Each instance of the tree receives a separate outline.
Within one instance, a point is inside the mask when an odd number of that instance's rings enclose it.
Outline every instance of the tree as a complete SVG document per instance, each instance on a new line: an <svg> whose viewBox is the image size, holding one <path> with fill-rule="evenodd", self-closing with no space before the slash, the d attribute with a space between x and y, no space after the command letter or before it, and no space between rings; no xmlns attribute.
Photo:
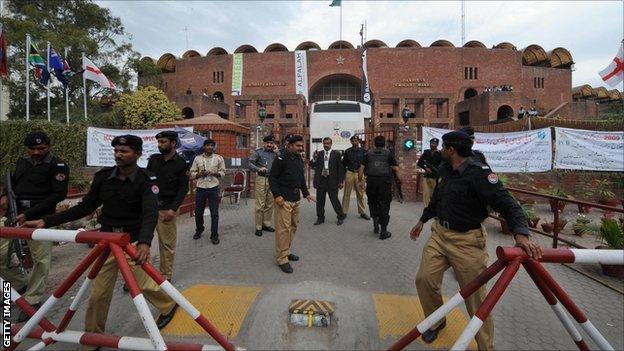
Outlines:
<svg viewBox="0 0 624 351"><path fill-rule="evenodd" d="M120 19L112 15L109 9L103 8L89 0L57 0L51 1L10 0L5 1L9 14L3 20L7 34L10 78L8 84L12 95L10 109L10 118L24 119L25 113L25 34L30 34L33 42L45 60L46 42L49 41L56 51L63 56L64 48L68 48L68 61L73 70L81 70L81 57L83 53L88 57L123 91L130 91L134 66L140 55L134 51ZM31 118L44 118L46 106L44 88L36 82L30 72L30 106ZM78 112L82 106L82 76L76 73L70 80L69 90L70 106ZM64 93L61 84L51 88L52 119L64 120ZM93 96L109 92L102 91L95 83L88 83L89 95Z"/></svg>
<svg viewBox="0 0 624 351"><path fill-rule="evenodd" d="M136 92L123 94L119 98L114 107L115 112L121 117L124 126L137 129L149 128L160 122L167 122L182 119L181 111L174 103L170 102L164 92L152 86L143 88L139 88Z"/></svg>

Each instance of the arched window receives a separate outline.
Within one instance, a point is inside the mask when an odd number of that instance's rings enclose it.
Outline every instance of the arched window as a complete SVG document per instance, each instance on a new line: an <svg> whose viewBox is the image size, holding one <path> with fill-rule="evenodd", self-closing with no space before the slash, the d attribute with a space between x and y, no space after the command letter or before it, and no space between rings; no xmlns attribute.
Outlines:
<svg viewBox="0 0 624 351"><path fill-rule="evenodd" d="M361 83L357 78L347 75L332 75L334 76L325 77L312 87L310 97L310 103L321 101L341 100L346 101L361 101Z"/></svg>
<svg viewBox="0 0 624 351"><path fill-rule="evenodd" d="M213 93L213 97L218 101L223 102L224 100L224 94L222 92L218 91Z"/></svg>
<svg viewBox="0 0 624 351"><path fill-rule="evenodd" d="M464 93L464 100L466 100L473 97L478 95L477 91L473 88L468 88Z"/></svg>
<svg viewBox="0 0 624 351"><path fill-rule="evenodd" d="M497 120L501 120L513 117L513 109L508 105L503 105L499 107L497 111Z"/></svg>
<svg viewBox="0 0 624 351"><path fill-rule="evenodd" d="M190 119L194 118L194 113L193 109L189 107L186 107L182 109L182 113L185 119Z"/></svg>

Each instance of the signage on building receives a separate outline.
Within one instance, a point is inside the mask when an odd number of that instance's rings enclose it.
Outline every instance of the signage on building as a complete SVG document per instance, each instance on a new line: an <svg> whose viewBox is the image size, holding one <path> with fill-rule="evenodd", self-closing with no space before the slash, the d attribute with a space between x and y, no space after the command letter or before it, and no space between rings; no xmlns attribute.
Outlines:
<svg viewBox="0 0 624 351"><path fill-rule="evenodd" d="M431 87L431 84L426 82L425 79L419 78L410 78L406 79L403 79L399 81L394 83L395 88L396 87Z"/></svg>
<svg viewBox="0 0 624 351"><path fill-rule="evenodd" d="M287 84L284 82L253 82L245 84L246 87L265 87L280 86L284 86Z"/></svg>
<svg viewBox="0 0 624 351"><path fill-rule="evenodd" d="M243 53L235 53L233 55L232 78L232 82L231 95L242 95L242 91L243 69Z"/></svg>
<svg viewBox="0 0 624 351"><path fill-rule="evenodd" d="M561 169L587 170L620 172L624 171L624 132L620 131L595 131L574 129L555 127L555 134L556 142L554 168Z"/></svg>
<svg viewBox="0 0 624 351"><path fill-rule="evenodd" d="M371 104L372 98L372 94L369 83L367 69L367 50L364 50L361 55L362 59L362 70L363 74L362 79L362 101L367 104Z"/></svg>
<svg viewBox="0 0 624 351"><path fill-rule="evenodd" d="M296 94L300 94L304 96L308 103L308 84L307 61L307 51L303 50L296 50L295 53L295 80Z"/></svg>

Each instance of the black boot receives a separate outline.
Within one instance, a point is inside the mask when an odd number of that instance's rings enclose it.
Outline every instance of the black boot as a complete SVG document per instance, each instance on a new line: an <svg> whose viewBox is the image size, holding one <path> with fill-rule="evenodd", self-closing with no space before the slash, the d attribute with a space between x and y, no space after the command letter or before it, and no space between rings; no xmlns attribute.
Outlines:
<svg viewBox="0 0 624 351"><path fill-rule="evenodd" d="M373 219L373 223L374 233L377 234L378 234L380 229L379 228L379 222L377 217L372 217Z"/></svg>

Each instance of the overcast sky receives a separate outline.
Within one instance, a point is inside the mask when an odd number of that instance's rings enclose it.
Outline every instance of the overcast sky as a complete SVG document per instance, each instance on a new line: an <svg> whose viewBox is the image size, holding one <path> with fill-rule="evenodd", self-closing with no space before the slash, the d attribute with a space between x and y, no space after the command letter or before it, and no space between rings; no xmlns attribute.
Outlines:
<svg viewBox="0 0 624 351"><path fill-rule="evenodd" d="M312 1L97 1L100 5L111 9L113 14L121 18L136 50L145 56L157 58L167 51L179 56L188 49L193 49L205 55L211 47L220 46L231 52L241 44L252 44L259 52L272 42L281 42L292 51L301 42L309 40L316 42L324 49L339 37L340 8L329 7L330 0ZM624 36L624 1L466 1L466 41L479 40L489 47L504 41L510 42L520 49L534 43L541 46L547 51L559 46L569 49L576 63L573 75L573 86L588 83L595 87L604 85L597 73L612 61ZM457 46L461 46L461 1L343 1L343 39L358 45L360 24L366 20L368 27L367 39L380 39L392 47L404 39L414 39L424 47L439 39L447 39ZM185 40L188 33L188 48Z"/></svg>

